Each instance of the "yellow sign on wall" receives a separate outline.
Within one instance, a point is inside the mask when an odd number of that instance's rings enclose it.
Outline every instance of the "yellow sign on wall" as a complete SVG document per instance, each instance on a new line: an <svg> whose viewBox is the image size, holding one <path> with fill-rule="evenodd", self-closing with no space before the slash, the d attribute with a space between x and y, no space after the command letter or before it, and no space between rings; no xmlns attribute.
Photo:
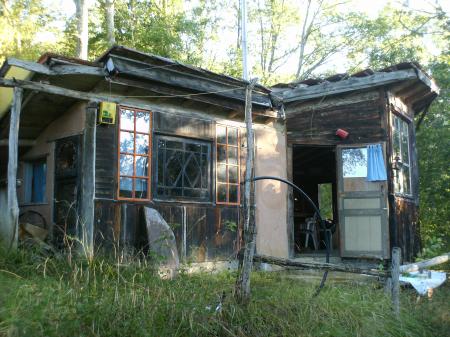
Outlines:
<svg viewBox="0 0 450 337"><path fill-rule="evenodd" d="M116 114L116 104L111 102L102 102L100 103L99 116L99 123L106 124L115 124Z"/></svg>

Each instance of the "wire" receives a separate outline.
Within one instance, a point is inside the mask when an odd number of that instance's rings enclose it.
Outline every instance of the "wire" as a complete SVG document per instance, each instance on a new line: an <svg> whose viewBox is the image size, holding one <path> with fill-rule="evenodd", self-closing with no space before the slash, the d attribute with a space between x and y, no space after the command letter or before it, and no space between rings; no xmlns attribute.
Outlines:
<svg viewBox="0 0 450 337"><path fill-rule="evenodd" d="M293 183L285 179L273 176L258 176L253 178L249 181L268 180L274 180L282 182L290 186L300 193L311 205L314 209L320 222L320 224L325 233L326 258L326 263L329 263L330 257L330 242L329 237L331 233L329 229L326 228L325 223L320 213L319 209L308 195L299 187ZM328 269L324 273L320 284L313 296L316 297L324 286L328 275Z"/></svg>

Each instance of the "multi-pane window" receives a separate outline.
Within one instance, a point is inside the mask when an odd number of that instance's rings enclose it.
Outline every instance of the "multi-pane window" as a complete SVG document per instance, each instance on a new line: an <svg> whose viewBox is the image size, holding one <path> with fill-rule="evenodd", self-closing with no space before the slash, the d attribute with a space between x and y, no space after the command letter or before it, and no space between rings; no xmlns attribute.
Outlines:
<svg viewBox="0 0 450 337"><path fill-rule="evenodd" d="M237 127L233 127L221 125L217 125L216 130L217 155L216 178L216 191L217 195L216 200L217 204L225 204L238 205L240 201L240 193L239 146L239 130Z"/></svg>
<svg viewBox="0 0 450 337"><path fill-rule="evenodd" d="M25 184L24 203L41 203L45 202L46 186L46 174L47 170L46 163L46 158L43 159L27 162L26 162L24 167L25 169L24 180Z"/></svg>
<svg viewBox="0 0 450 337"><path fill-rule="evenodd" d="M211 148L210 143L191 139L158 135L155 137L157 156L155 191L154 192L155 197L162 199L167 199L203 201L210 201L211 187Z"/></svg>
<svg viewBox="0 0 450 337"><path fill-rule="evenodd" d="M393 115L393 155L395 172L394 173L394 192L409 195L411 194L410 169L409 128L408 123L396 115Z"/></svg>
<svg viewBox="0 0 450 337"><path fill-rule="evenodd" d="M119 199L149 199L150 171L151 117L151 113L148 111L124 107L120 107L119 142Z"/></svg>

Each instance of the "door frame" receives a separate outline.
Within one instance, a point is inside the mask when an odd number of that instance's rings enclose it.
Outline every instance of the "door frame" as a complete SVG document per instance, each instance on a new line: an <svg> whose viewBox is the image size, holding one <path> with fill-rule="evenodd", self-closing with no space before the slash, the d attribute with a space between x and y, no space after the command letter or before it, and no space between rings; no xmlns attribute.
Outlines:
<svg viewBox="0 0 450 337"><path fill-rule="evenodd" d="M388 181L380 184L380 191L359 191L347 192L343 191L344 179L342 169L342 150L346 148L357 148L366 147L369 145L382 144L383 152L386 170L387 169L386 142L378 142L347 144L341 144L336 146L337 201L338 209L340 248L340 253L341 257L372 258L381 259L385 259L389 258L389 214L388 191ZM369 215L381 216L381 251L345 250L345 215L352 215L356 216ZM380 198L380 209L364 209L344 210L342 201L346 198L351 199Z"/></svg>

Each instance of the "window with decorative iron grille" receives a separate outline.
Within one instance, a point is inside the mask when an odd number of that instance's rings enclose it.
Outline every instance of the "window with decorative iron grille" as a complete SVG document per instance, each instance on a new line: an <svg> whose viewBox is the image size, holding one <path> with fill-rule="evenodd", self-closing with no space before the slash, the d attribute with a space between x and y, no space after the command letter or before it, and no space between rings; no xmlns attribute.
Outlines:
<svg viewBox="0 0 450 337"><path fill-rule="evenodd" d="M211 200L211 147L210 143L186 138L159 135L155 136L156 148L155 183L154 197L167 200L183 200L202 201L206 202Z"/></svg>
<svg viewBox="0 0 450 337"><path fill-rule="evenodd" d="M216 130L217 157L216 174L216 201L218 204L239 205L240 201L240 164L239 159L240 155L239 146L239 129L240 128L222 125L217 125Z"/></svg>
<svg viewBox="0 0 450 337"><path fill-rule="evenodd" d="M151 117L151 112L143 110L125 107L120 107L119 120L119 182L118 195L119 199L127 199L150 200L150 195L149 187L150 185L150 171Z"/></svg>

